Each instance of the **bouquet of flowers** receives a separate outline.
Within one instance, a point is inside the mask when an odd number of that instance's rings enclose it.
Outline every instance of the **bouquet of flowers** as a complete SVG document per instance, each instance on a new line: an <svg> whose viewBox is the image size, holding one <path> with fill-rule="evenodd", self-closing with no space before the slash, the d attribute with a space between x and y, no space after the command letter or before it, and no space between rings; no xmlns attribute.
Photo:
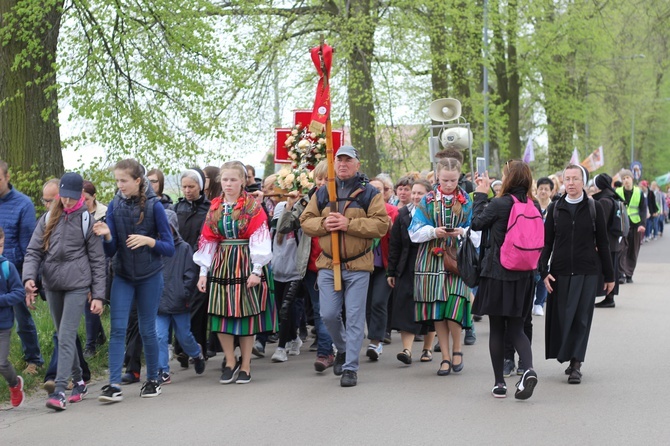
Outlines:
<svg viewBox="0 0 670 446"><path fill-rule="evenodd" d="M317 134L309 131L308 127L300 124L293 127L290 134L285 142L285 146L289 149L289 156L291 159L291 165L293 169L301 168L311 170L326 156L326 144L325 133Z"/></svg>
<svg viewBox="0 0 670 446"><path fill-rule="evenodd" d="M303 194L307 193L312 187L314 187L313 172L306 169L292 168L285 167L278 172L275 185L282 189L290 192L295 190L299 191Z"/></svg>

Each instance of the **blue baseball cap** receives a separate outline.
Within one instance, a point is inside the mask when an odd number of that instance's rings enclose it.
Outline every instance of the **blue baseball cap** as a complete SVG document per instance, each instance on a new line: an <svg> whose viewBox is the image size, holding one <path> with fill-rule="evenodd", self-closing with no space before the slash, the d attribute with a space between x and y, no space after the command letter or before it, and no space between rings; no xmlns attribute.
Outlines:
<svg viewBox="0 0 670 446"><path fill-rule="evenodd" d="M68 172L63 175L60 180L59 193L58 193L60 197L69 198L78 200L81 198L83 190L83 178L77 173L72 172Z"/></svg>

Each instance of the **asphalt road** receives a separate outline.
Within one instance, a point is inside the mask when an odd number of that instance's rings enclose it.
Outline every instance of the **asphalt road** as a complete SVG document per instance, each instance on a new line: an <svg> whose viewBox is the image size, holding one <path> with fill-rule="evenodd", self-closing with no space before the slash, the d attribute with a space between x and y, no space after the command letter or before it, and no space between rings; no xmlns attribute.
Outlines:
<svg viewBox="0 0 670 446"><path fill-rule="evenodd" d="M89 396L83 402L70 405L63 414L45 408L45 392L32 396L22 408L0 410L0 445L70 444L253 445L349 444L382 445L394 444L535 445L605 444L609 445L670 444L670 407L667 392L670 351L669 241L665 238L643 245L633 284L622 285L615 309L596 309L581 385L569 385L563 371L566 365L544 359L544 317L535 317L533 348L539 383L531 400L517 401L512 397L516 376L507 380L509 397L502 400L492 398L493 376L487 347L488 333L487 318L476 324L478 340L474 346L464 346L465 370L459 375L437 377L438 360L423 365L417 361L407 367L394 358L400 347L399 335L394 333L393 344L386 346L379 362L370 364L362 353L358 387L342 388L330 369L322 375L313 371L314 353L308 352L309 339L298 357L290 357L287 363L276 364L269 361L276 345L269 345L266 358L252 360L252 382L247 385L219 385L221 355L209 360L205 374L197 377L192 368L184 372L174 360L172 384L164 386L162 395L153 399L139 399L139 384L124 387L124 401L107 406L96 401L103 381L91 384ZM414 343L413 356L418 359L422 344Z"/></svg>

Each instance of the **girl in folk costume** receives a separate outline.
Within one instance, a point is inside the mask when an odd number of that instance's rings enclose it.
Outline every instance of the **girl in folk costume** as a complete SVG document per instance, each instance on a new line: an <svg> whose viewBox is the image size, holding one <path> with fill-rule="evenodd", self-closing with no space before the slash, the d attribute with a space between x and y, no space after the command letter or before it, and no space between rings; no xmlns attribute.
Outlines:
<svg viewBox="0 0 670 446"><path fill-rule="evenodd" d="M272 259L271 240L266 214L255 198L245 192L246 170L243 164L238 161L230 161L221 166L220 178L223 194L213 199L203 227L198 250L194 255L194 261L201 267L198 288L202 293L206 291L209 274L209 299L208 312L210 316L211 330L217 333L225 355L225 366L219 383L226 384L234 382L241 384L251 382L250 362L255 334L269 331L275 332L278 324L274 299L270 285L272 279L267 266ZM241 355L239 363L235 355L235 336L239 336Z"/></svg>
<svg viewBox="0 0 670 446"><path fill-rule="evenodd" d="M463 361L461 349L461 329L471 327L471 313L470 290L457 274L448 270L455 261L455 255L459 242L459 238L464 236L470 223L472 203L467 193L458 186L461 164L453 158L444 158L437 163L436 174L438 182L434 189L424 196L418 206L409 229L411 242L421 243L417 255L414 283L415 289L415 321L420 322L433 322L438 336L443 358L437 373L441 376L449 375L451 371L460 372L463 368ZM453 337L452 358L449 353L449 336Z"/></svg>

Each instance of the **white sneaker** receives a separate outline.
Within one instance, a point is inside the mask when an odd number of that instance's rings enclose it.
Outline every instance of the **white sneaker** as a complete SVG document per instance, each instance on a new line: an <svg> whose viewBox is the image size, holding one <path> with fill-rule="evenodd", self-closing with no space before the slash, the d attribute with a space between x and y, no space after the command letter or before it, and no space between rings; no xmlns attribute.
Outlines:
<svg viewBox="0 0 670 446"><path fill-rule="evenodd" d="M287 353L285 348L277 347L277 348L271 359L273 363L274 362L286 362L288 358Z"/></svg>
<svg viewBox="0 0 670 446"><path fill-rule="evenodd" d="M171 343L169 346L168 344L168 363L170 360L171 362L174 357L174 347Z"/></svg>
<svg viewBox="0 0 670 446"><path fill-rule="evenodd" d="M290 342L290 344L288 354L292 356L296 356L300 355L300 349L303 344L303 341L299 338L301 337L297 337L297 338Z"/></svg>
<svg viewBox="0 0 670 446"><path fill-rule="evenodd" d="M366 352L366 356L371 360L373 361L377 361L381 355L383 351L383 343L381 342L377 345L373 344L369 344Z"/></svg>
<svg viewBox="0 0 670 446"><path fill-rule="evenodd" d="M535 305L533 306L532 315L537 316L544 316L543 306L541 305Z"/></svg>

